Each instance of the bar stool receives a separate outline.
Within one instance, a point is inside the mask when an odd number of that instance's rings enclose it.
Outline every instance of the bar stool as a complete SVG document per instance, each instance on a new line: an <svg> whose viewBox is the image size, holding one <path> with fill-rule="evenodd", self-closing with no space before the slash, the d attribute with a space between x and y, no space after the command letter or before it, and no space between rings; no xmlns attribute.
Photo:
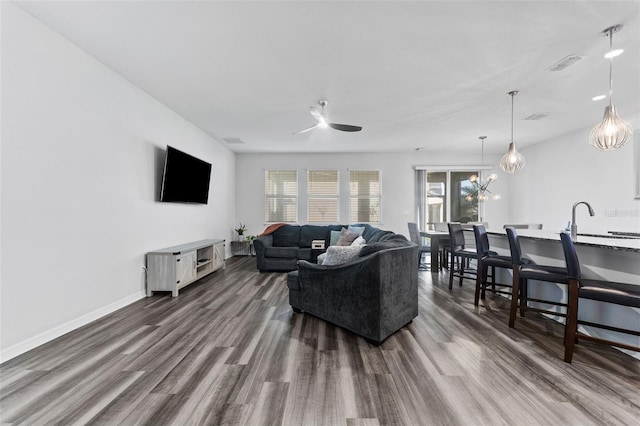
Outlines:
<svg viewBox="0 0 640 426"><path fill-rule="evenodd" d="M503 256L494 251L490 250L488 235L484 225L474 225L473 228L476 242L477 262L477 272L474 305L478 306L480 298L485 299L485 290L491 284L490 290L494 293L503 294L512 294L511 290L496 289L496 287L507 287L511 289L512 284L495 283L495 268L512 269L512 258L509 256ZM488 282L488 277L491 277L491 283ZM491 267L491 274L487 273Z"/></svg>
<svg viewBox="0 0 640 426"><path fill-rule="evenodd" d="M469 266L471 260L477 259L477 255L476 250L465 248L466 240L465 242L464 231L462 225L458 223L449 223L448 227L450 238L450 249L451 259L449 273L449 289L452 290L453 280L454 277L460 277L460 287L464 278L471 279L471 278L476 279L477 275L477 271Z"/></svg>
<svg viewBox="0 0 640 426"><path fill-rule="evenodd" d="M528 306L529 301L553 305L567 308L567 304L555 301L533 298L528 298L528 280L535 280L541 283L552 283L568 285L569 279L567 268L544 265L539 265L532 262L529 263L523 262L518 236L514 228L508 227L506 231L509 242L511 252L513 272L512 296L509 319L509 327L513 329L515 322L516 312L518 308L518 299L520 302L519 306L521 316L524 316L525 309L537 312L566 317L566 313Z"/></svg>
<svg viewBox="0 0 640 426"><path fill-rule="evenodd" d="M569 234L561 233L561 239L569 276L569 294L567 320L565 335L565 348L564 361L571 364L575 344L578 338L640 352L639 346L588 335L578 330L578 324L631 335L640 336L640 330L633 330L578 320L578 313L579 299L587 299L605 303L640 308L640 285L599 280L582 279L580 275L580 267L574 244Z"/></svg>

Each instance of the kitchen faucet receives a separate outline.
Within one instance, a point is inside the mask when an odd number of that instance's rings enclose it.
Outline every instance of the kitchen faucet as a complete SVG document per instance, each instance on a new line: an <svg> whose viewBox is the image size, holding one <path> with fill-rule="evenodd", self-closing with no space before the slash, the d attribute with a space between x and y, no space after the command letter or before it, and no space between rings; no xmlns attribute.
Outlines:
<svg viewBox="0 0 640 426"><path fill-rule="evenodd" d="M583 204L587 206L590 216L594 217L595 213L593 209L590 205L590 204L585 201L579 201L574 204L572 208L571 234L572 241L573 240L575 240L577 236L576 212L576 208L579 204Z"/></svg>

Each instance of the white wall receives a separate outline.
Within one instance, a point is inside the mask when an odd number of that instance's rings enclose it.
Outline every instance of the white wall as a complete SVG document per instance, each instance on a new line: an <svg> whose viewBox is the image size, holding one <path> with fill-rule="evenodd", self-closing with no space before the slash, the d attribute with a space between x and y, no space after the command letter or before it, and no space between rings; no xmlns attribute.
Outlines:
<svg viewBox="0 0 640 426"><path fill-rule="evenodd" d="M633 164L633 143L628 143L618 150L609 152L603 152L590 147L588 140L590 129L584 129L556 139L537 144L521 150L527 161L526 167L514 174L510 182L510 207L509 218L515 222L541 222L547 230L558 231L565 228L571 217L572 205L578 201L588 201L595 211L596 217L590 217L584 205L577 206L576 219L579 232L590 233L605 233L609 231L625 231L640 232L640 200L634 199L634 184L635 180Z"/></svg>
<svg viewBox="0 0 640 426"><path fill-rule="evenodd" d="M2 32L1 283L1 332L0 347L4 360L143 296L144 284L144 253L150 250L205 238L230 238L235 220L235 154L11 3L2 2ZM209 205L166 204L157 202L164 151L167 143L213 164Z"/></svg>
<svg viewBox="0 0 640 426"><path fill-rule="evenodd" d="M311 169L331 169L340 171L341 187L341 214L340 223L348 224L348 177L349 169L378 170L382 171L382 223L381 228L408 235L407 222L416 221L415 204L414 167L422 165L476 165L480 163L477 155L463 156L441 153L415 152L411 153L325 154L238 154L236 175L237 189L237 219L248 226L248 234L258 234L264 230L264 170L269 169L298 169L299 182L298 219L300 223L306 223L307 214L306 205L306 170ZM508 176L497 168L493 170L499 175L498 181L494 182L491 189L504 195L501 201L486 201L484 218L491 227L501 228L507 221L508 188L507 184ZM493 158L497 164L500 158ZM491 160L485 159L487 165Z"/></svg>

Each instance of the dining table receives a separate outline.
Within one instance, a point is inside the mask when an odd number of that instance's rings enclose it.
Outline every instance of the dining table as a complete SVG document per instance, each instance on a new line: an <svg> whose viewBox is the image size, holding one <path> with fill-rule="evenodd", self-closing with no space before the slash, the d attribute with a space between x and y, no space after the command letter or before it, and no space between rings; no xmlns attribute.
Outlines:
<svg viewBox="0 0 640 426"><path fill-rule="evenodd" d="M442 267L439 262L440 258L440 249L441 243L449 243L450 239L448 231L425 230L420 232L421 237L430 238L431 270L432 273L438 273L441 271Z"/></svg>

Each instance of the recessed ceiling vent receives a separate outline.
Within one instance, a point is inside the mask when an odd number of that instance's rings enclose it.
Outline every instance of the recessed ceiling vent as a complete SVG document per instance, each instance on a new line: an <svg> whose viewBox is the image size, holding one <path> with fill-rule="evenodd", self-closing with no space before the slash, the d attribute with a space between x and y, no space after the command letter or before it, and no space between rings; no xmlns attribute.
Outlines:
<svg viewBox="0 0 640 426"><path fill-rule="evenodd" d="M229 144L244 144L245 142L239 138L235 137L227 137L222 139Z"/></svg>
<svg viewBox="0 0 640 426"><path fill-rule="evenodd" d="M555 72L564 70L577 62L583 58L579 55L569 55L557 62L547 69L547 71Z"/></svg>
<svg viewBox="0 0 640 426"><path fill-rule="evenodd" d="M529 116L524 118L524 120L540 120L548 116L548 114L546 113L534 113Z"/></svg>

